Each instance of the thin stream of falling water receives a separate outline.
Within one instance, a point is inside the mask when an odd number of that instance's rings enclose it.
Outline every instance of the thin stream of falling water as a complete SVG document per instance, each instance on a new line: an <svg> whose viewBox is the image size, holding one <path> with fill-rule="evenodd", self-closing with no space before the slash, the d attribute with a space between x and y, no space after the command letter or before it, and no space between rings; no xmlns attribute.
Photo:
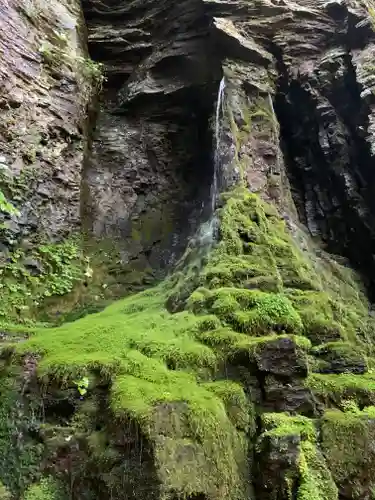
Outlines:
<svg viewBox="0 0 375 500"><path fill-rule="evenodd" d="M220 155L220 141L221 123L225 94L225 80L223 76L220 82L216 104L215 125L214 163L214 168L213 177L210 190L210 212L208 220L201 224L197 232L194 237L192 237L188 245L189 248L194 248L200 256L197 258L201 259L213 245L215 238L217 223L215 212L217 201L219 194L219 181L221 168ZM185 262L185 257L183 256L177 264L176 268Z"/></svg>
<svg viewBox="0 0 375 500"><path fill-rule="evenodd" d="M201 246L211 245L215 239L214 234L215 236L216 219L214 214L219 193L219 181L221 165L220 164L220 145L221 117L223 109L225 93L225 78L223 77L220 82L216 106L215 121L215 140L214 163L214 170L210 193L211 211L210 216L208 221L201 225L198 236L198 239Z"/></svg>
<svg viewBox="0 0 375 500"><path fill-rule="evenodd" d="M211 208L213 213L215 209L218 195L218 179L220 167L220 156L219 152L220 144L220 117L224 102L225 78L223 77L220 82L216 107L215 124L215 144L214 165L214 169L213 182L211 188Z"/></svg>

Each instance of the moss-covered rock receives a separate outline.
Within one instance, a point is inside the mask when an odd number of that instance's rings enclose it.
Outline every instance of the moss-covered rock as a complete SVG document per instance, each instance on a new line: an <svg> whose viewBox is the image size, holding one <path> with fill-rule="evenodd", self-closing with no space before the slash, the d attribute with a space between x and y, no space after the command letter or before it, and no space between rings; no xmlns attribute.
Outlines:
<svg viewBox="0 0 375 500"><path fill-rule="evenodd" d="M51 477L41 478L40 482L30 485L22 499L25 500L60 500L62 497L62 493L59 488L55 481Z"/></svg>
<svg viewBox="0 0 375 500"><path fill-rule="evenodd" d="M35 319L37 313L46 299L53 296L62 296L68 294L73 288L77 281L83 281L90 268L89 261L84 258L79 240L73 238L62 243L52 244L43 244L27 249L20 248L14 251L0 255L0 274L1 280L0 287L2 299L0 306L0 322L11 321L23 321Z"/></svg>
<svg viewBox="0 0 375 500"><path fill-rule="evenodd" d="M257 442L258 470L257 481L261 499L294 498L301 500L337 500L338 496L337 490L324 459L318 448L316 428L312 420L301 416L294 417L284 413L265 413L262 419L262 426L263 430Z"/></svg>
<svg viewBox="0 0 375 500"><path fill-rule="evenodd" d="M317 347L313 350L313 354L319 359L318 370L321 373L352 373L363 374L368 370L366 358L361 347L348 342L331 342Z"/></svg>
<svg viewBox="0 0 375 500"><path fill-rule="evenodd" d="M327 411L322 421L321 433L322 445L322 450L326 458L327 464L339 489L340 496L353 499L372 498L375 485L375 470L374 466L375 454L374 450L375 430L375 407L369 407L361 411L348 412L332 411Z"/></svg>
<svg viewBox="0 0 375 500"><path fill-rule="evenodd" d="M23 404L25 421L35 420L34 431L27 430L25 435L38 441L44 467L33 473L33 465L28 466L22 483L15 482L17 467L5 467L0 476L13 493L24 494L29 486L39 492L38 474L48 475L66 485L72 484L77 498L95 499L95 495L134 498L173 498L201 496L214 500L224 498L240 500L249 496L249 459L253 436L258 433L256 412L294 412L318 419L324 404L339 406L351 383L357 393L371 380L371 374L329 374L311 373L322 361L334 369L333 363L371 359L371 333L367 302L354 279L349 287L345 283L348 277L324 258L301 252L275 210L245 190L239 189L224 198L218 216L220 221L219 240L209 253L191 248L173 275L158 286L116 302L102 311L55 328L35 327L23 332L30 338L5 337L2 350L4 363L18 368L23 385L14 387L12 395ZM314 498L336 499L337 493L318 446L313 421L307 418L273 413L265 417L258 444L261 467L257 484L259 498L285 498L297 488L299 500ZM272 475L277 470L284 475L283 483L273 484ZM24 398L30 394L35 410ZM272 282L276 284L273 289L263 284Z"/></svg>
<svg viewBox="0 0 375 500"><path fill-rule="evenodd" d="M351 373L333 374L324 374L314 373L310 374L305 383L312 391L323 403L329 407L340 407L341 402L349 399L353 399L362 407L375 404L375 376L372 372L361 375L356 375Z"/></svg>

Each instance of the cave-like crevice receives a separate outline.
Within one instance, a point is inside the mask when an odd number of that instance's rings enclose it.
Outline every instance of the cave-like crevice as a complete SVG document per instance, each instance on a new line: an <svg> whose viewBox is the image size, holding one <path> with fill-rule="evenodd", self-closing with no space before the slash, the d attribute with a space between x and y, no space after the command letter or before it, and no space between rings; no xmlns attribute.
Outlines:
<svg viewBox="0 0 375 500"><path fill-rule="evenodd" d="M150 10L149 6L128 5L118 0L105 0L99 3L94 0L81 0L88 33L94 33L97 26L101 29L110 24L112 34L105 39L100 35L89 36L88 48L91 59L104 65L106 78L101 92L100 109L145 124L142 129L148 129L147 123L158 122L171 132L163 139L176 157L174 163L174 176L181 180L181 188L188 191L181 198L182 210L186 216L184 207L194 200L199 204L208 198L213 175L214 140L211 120L215 107L222 71L219 57L214 54L210 36L211 19L206 15L203 2L197 0L185 7L170 2L161 9ZM142 92L127 103L121 97L130 79L134 77L138 65L147 59L156 48L162 52L170 45L176 47L167 55L154 63L149 71L155 82L165 86L165 92ZM150 163L156 163L157 151L148 146L147 136L143 141ZM187 84L169 93L168 81L172 82L176 76ZM201 56L209 62L208 76L199 74L207 65L198 62ZM185 53L181 48L185 42L187 46ZM192 76L199 81L188 81ZM120 31L118 37L114 36L116 30ZM122 32L126 29L126 37ZM93 122L91 128L96 129ZM145 15L149 10L151 15ZM96 118L93 114L92 121Z"/></svg>
<svg viewBox="0 0 375 500"><path fill-rule="evenodd" d="M362 89L358 83L355 69L353 65L351 53L349 49L343 57L343 61L345 69L342 78L333 78L329 87L325 86L321 89L323 94L333 106L337 115L343 122L347 130L347 140L349 144L350 162L350 170L362 195L366 200L366 204L370 207L372 212L375 211L375 162L371 152L371 147L366 138L369 120L370 109L366 102L361 97L361 93Z"/></svg>
<svg viewBox="0 0 375 500"><path fill-rule="evenodd" d="M375 166L371 154L369 145L362 134L361 127L366 131L367 125L367 113L360 99L360 91L349 56L345 57L346 71L340 82L332 78L333 82L312 92L309 86L301 79L290 80L280 51L274 50L278 63L279 76L277 93L275 101L275 110L280 124L281 144L284 155L287 173L292 189L292 194L301 220L313 234L319 236L330 252L347 257L353 267L362 274L371 298L375 298L375 226L373 221L375 213L374 178Z"/></svg>
<svg viewBox="0 0 375 500"><path fill-rule="evenodd" d="M106 78L101 94L96 125L92 124L93 131L86 157L82 183L82 217L88 233L100 238L110 238L119 244L129 269L142 273L144 268L151 270L154 279L162 278L180 257L189 239L209 215L211 186L214 172L214 133L212 119L215 109L219 85L222 75L221 62L211 39L210 20L205 13L202 0L193 0L189 4L177 5L171 0L162 5L148 5L147 15L134 4L126 4L117 0L83 0L83 9L88 31L88 49L92 59L103 64Z"/></svg>

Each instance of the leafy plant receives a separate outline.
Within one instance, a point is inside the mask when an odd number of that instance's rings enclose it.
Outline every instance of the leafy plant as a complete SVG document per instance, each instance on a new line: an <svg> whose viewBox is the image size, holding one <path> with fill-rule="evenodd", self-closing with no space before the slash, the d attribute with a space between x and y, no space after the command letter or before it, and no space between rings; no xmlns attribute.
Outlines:
<svg viewBox="0 0 375 500"><path fill-rule="evenodd" d="M13 204L8 201L5 196L1 189L0 190L0 212L2 212L9 215L19 215L19 211L13 206Z"/></svg>
<svg viewBox="0 0 375 500"><path fill-rule="evenodd" d="M86 377L82 377L82 378L78 380L74 380L73 382L77 387L77 389L81 396L84 396L87 392L87 391L89 384L89 379Z"/></svg>
<svg viewBox="0 0 375 500"><path fill-rule="evenodd" d="M89 58L77 57L76 59L80 67L83 77L91 83L95 87L97 91L100 91L104 82L106 81L106 77L104 75L104 64L94 61Z"/></svg>
<svg viewBox="0 0 375 500"><path fill-rule="evenodd" d="M6 261L0 264L0 292L2 299L0 306L0 318L11 317L17 318L21 312L24 317L26 311L30 313L41 305L46 298L54 296L61 296L70 292L77 281L89 278L89 266L80 249L79 244L72 239L58 244L45 244L33 249L31 253L26 253L21 248L11 252ZM27 259L31 259L37 265L37 272L33 272L27 265Z"/></svg>

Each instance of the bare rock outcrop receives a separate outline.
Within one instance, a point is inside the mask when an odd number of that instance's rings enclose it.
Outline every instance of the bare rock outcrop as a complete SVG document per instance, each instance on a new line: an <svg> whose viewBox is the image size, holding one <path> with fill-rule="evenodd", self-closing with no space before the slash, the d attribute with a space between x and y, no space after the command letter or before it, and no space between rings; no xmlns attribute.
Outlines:
<svg viewBox="0 0 375 500"><path fill-rule="evenodd" d="M30 0L3 0L0 8L0 188L6 198L13 203L20 213L7 220L1 234L1 243L10 244L41 235L47 239L59 239L79 228L80 222L80 186L87 131L87 105L91 97L92 75L87 59L84 23L79 2Z"/></svg>

